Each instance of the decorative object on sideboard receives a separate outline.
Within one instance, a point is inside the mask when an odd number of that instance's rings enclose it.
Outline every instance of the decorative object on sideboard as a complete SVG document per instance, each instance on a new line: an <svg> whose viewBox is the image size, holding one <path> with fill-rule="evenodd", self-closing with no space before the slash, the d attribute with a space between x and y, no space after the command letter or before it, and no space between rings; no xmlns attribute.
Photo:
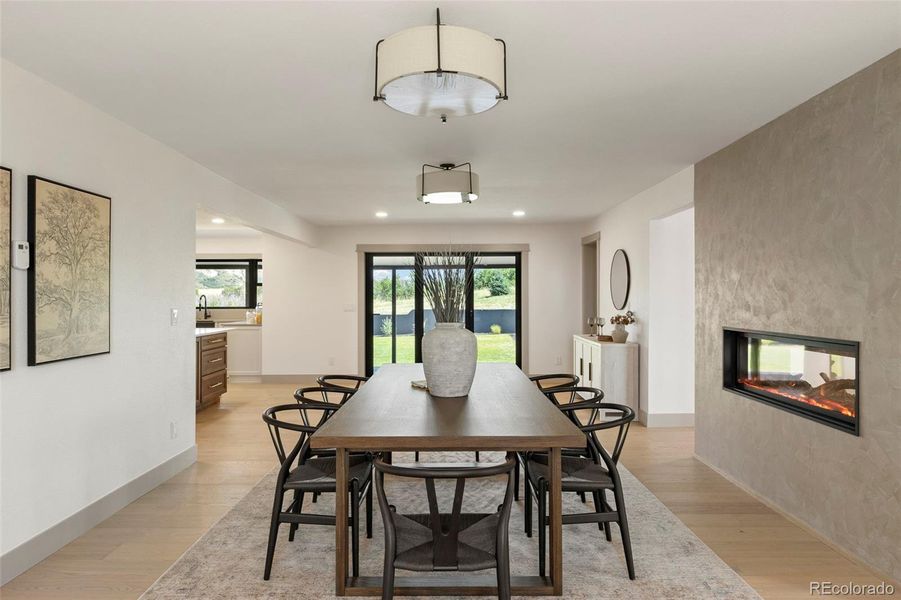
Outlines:
<svg viewBox="0 0 901 600"><path fill-rule="evenodd" d="M417 199L425 204L452 204L471 203L479 198L479 179L478 174L472 172L471 164L467 162L459 164L443 163L437 166L424 163L421 168L421 173L416 179Z"/></svg>
<svg viewBox="0 0 901 600"><path fill-rule="evenodd" d="M630 266L627 254L623 249L617 249L611 262L610 275L610 292L613 305L616 310L621 310L625 307L629 297L631 276L630 271Z"/></svg>
<svg viewBox="0 0 901 600"><path fill-rule="evenodd" d="M614 342L619 343L627 342L630 332L625 328L637 322L632 311L627 311L625 315L614 315L609 322L614 325L614 329L611 335Z"/></svg>
<svg viewBox="0 0 901 600"><path fill-rule="evenodd" d="M12 174L10 169L0 166L0 371L11 369L11 328L10 324L11 314L10 294L11 268L10 260L11 228L11 196Z"/></svg>
<svg viewBox="0 0 901 600"><path fill-rule="evenodd" d="M503 40L494 38L476 30L441 23L440 10L436 9L436 24L406 29L377 42L375 50L375 86L373 101L381 101L395 110L415 116L438 117L446 124L448 117L466 116L483 112L495 106L501 100L507 100L506 71L506 46Z"/></svg>
<svg viewBox="0 0 901 600"><path fill-rule="evenodd" d="M436 327L424 333L422 340L422 351L423 369L430 393L437 397L462 397L469 393L475 374L477 355L477 344L475 334L463 327L466 292L473 277L475 260L475 254L468 251L459 251L448 249L425 257L426 265L418 273L425 298L432 308L436 319Z"/></svg>
<svg viewBox="0 0 901 600"><path fill-rule="evenodd" d="M32 267L28 272L28 365L35 365L110 352L110 262L111 198L31 175L28 179L28 234L32 255Z"/></svg>
<svg viewBox="0 0 901 600"><path fill-rule="evenodd" d="M590 335L594 336L599 341L612 341L611 336L603 334L603 327L606 321L603 317L597 316L599 317L589 317L588 321L589 331Z"/></svg>

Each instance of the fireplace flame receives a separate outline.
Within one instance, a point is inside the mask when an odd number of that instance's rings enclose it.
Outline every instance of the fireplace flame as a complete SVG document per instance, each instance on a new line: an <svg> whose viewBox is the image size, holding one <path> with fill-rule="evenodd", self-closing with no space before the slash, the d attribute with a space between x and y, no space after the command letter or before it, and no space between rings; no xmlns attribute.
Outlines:
<svg viewBox="0 0 901 600"><path fill-rule="evenodd" d="M738 381L743 386L763 391L792 400L808 404L826 410L836 412L851 418L855 417L854 402L854 395L847 390L853 391L853 380L835 380L814 388L810 387L806 382L798 380L778 381L770 381L753 378L743 378Z"/></svg>

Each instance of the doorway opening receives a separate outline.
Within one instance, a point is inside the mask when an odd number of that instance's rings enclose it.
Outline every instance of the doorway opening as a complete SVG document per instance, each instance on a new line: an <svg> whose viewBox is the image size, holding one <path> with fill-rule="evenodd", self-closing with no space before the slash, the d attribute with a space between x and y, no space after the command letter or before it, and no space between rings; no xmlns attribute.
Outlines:
<svg viewBox="0 0 901 600"><path fill-rule="evenodd" d="M583 333L590 333L589 319L599 316L598 291L598 263L600 232L582 238L582 254L581 258L582 276L582 316L581 325Z"/></svg>

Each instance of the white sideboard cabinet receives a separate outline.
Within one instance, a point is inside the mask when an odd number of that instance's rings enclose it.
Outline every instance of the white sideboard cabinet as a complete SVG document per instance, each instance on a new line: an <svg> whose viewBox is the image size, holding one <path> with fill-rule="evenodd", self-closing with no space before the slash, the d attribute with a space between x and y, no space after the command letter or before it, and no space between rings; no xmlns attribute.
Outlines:
<svg viewBox="0 0 901 600"><path fill-rule="evenodd" d="M638 415L639 393L639 344L633 342L619 343L598 341L595 337L577 334L573 338L573 373L579 376L581 381L580 385L598 388L604 392L604 401L630 406Z"/></svg>

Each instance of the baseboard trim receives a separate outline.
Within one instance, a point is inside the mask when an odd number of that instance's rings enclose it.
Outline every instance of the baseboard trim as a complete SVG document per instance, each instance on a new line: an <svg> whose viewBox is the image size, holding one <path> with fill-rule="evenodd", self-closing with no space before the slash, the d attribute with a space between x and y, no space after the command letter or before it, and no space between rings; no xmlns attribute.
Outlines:
<svg viewBox="0 0 901 600"><path fill-rule="evenodd" d="M81 509L77 512L0 556L0 585L4 585L11 580L40 562L64 546L195 462L197 458L197 446L192 446Z"/></svg>
<svg viewBox="0 0 901 600"><path fill-rule="evenodd" d="M228 379L229 377L229 383L241 384L248 383L262 383L262 376L258 373L252 373L246 374L229 372Z"/></svg>
<svg viewBox="0 0 901 600"><path fill-rule="evenodd" d="M693 453L694 458L734 485L766 506L813 536L849 560L873 571L887 582L901 587L901 581L896 580L893 575L881 568L871 564L858 555L845 548L814 528L804 520L790 513L766 497L762 495L720 468L712 464L706 459L696 453Z"/></svg>
<svg viewBox="0 0 901 600"><path fill-rule="evenodd" d="M639 409L639 421L649 428L684 427L693 427L695 422L694 413L649 413Z"/></svg>
<svg viewBox="0 0 901 600"><path fill-rule="evenodd" d="M307 383L310 379L314 380L322 374L316 373L318 374L291 374L269 375L262 375L261 379L263 384L294 384Z"/></svg>

